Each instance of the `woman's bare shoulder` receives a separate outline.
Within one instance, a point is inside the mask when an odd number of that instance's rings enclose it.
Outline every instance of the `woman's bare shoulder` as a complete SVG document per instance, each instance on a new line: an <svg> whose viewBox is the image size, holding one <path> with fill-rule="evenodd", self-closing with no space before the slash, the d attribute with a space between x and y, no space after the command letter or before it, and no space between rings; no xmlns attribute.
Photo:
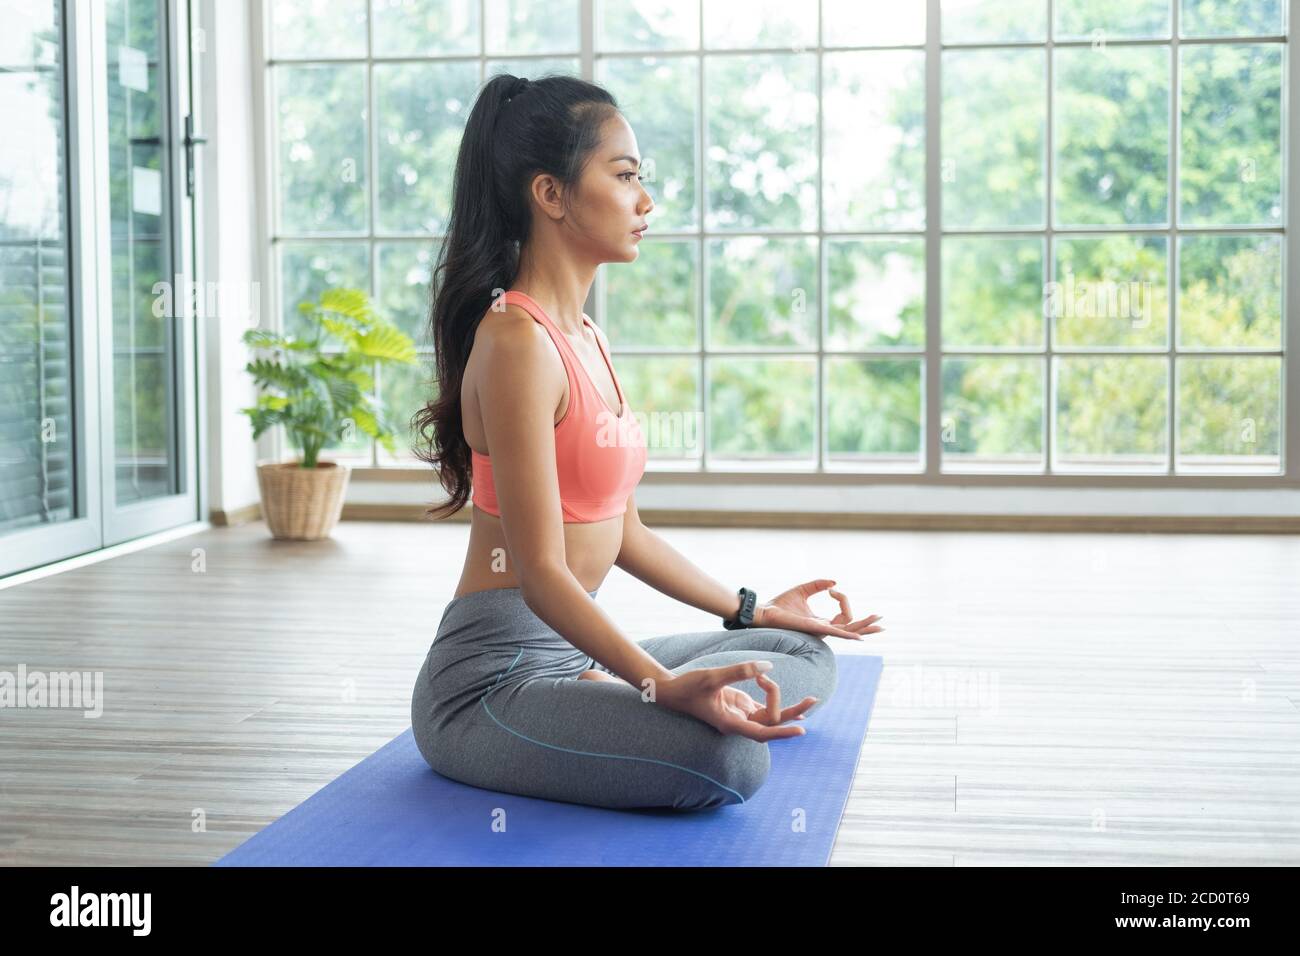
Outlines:
<svg viewBox="0 0 1300 956"><path fill-rule="evenodd" d="M489 310L480 324L473 347L475 365L483 380L495 382L492 388L508 388L510 383L498 381L507 378L517 384L524 378L541 381L548 397L553 393L562 396L566 378L565 369L546 329L521 307L510 304L499 310Z"/></svg>
<svg viewBox="0 0 1300 956"><path fill-rule="evenodd" d="M474 350L483 353L501 355L514 360L525 359L531 354L539 354L548 346L549 338L544 328L523 308L514 304L508 304L502 309L489 309L480 322L474 337Z"/></svg>
<svg viewBox="0 0 1300 956"><path fill-rule="evenodd" d="M487 310L479 324L479 333L499 338L505 338L531 331L531 327L541 325L522 307L513 303L507 303L501 308L492 307Z"/></svg>

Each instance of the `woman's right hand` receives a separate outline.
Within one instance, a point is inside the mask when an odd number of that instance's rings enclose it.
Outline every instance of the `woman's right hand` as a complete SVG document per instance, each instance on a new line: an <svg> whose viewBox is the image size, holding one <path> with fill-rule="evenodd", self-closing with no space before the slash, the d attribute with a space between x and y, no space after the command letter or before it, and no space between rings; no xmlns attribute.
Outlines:
<svg viewBox="0 0 1300 956"><path fill-rule="evenodd" d="M780 708L780 687L764 672L772 668L771 661L749 661L727 666L689 670L674 676L672 680L659 683L655 695L656 702L696 717L724 734L738 734L763 742L775 739L804 735L804 729L796 725L781 726L787 720L802 719L802 714L818 701L810 696L792 707ZM760 704L743 691L729 685L752 677L766 693L766 704Z"/></svg>

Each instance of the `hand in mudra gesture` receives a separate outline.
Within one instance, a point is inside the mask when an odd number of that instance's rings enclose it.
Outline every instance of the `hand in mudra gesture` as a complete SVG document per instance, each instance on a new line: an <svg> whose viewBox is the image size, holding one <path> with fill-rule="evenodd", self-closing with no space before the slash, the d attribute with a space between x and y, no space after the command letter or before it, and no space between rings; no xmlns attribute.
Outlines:
<svg viewBox="0 0 1300 956"><path fill-rule="evenodd" d="M670 682L659 683L654 700L671 708L697 717L724 734L739 734L761 741L805 734L804 730L796 726L780 727L786 720L803 719L804 712L817 703L817 698L809 697L789 708L781 709L779 686L763 672L772 668L770 661L752 661L723 667L695 669L675 676ZM767 695L766 703L760 704L743 691L728 684L753 677ZM578 679L625 684L629 683L617 676L590 669L580 675Z"/></svg>
<svg viewBox="0 0 1300 956"><path fill-rule="evenodd" d="M781 708L779 686L765 673L774 665L769 661L747 661L738 664L685 671L658 685L655 701L675 710L689 714L711 725L722 734L738 734L761 742L805 734L805 729L796 725L781 726L788 720L802 719L804 712L818 702L816 697L808 697L791 707ZM766 703L760 704L744 691L728 685L752 677L766 693Z"/></svg>
<svg viewBox="0 0 1300 956"><path fill-rule="evenodd" d="M883 631L884 628L875 624L883 616L874 614L856 621L851 620L852 614L846 595L832 588L836 581L829 579L817 579L796 586L778 595L769 602L757 605L752 627L769 627L796 630L820 637L835 636L862 641L863 635ZM830 620L816 616L808 604L808 598L826 589L839 604L842 611Z"/></svg>

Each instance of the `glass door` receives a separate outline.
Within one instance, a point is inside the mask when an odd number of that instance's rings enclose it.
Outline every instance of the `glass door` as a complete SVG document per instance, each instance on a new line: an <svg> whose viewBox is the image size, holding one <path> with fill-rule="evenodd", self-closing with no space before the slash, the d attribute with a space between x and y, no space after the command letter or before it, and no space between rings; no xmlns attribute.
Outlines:
<svg viewBox="0 0 1300 956"><path fill-rule="evenodd" d="M86 482L86 462L94 457L94 430L85 427L95 406L86 399L84 376L95 369L87 363L87 323L79 277L84 253L93 249L93 213L87 176L91 164L78 162L89 126L76 122L89 93L88 70L78 68L78 50L88 57L88 45L58 2L10 4L0 36L0 113L5 117L6 133L0 140L0 575L98 547L103 538L96 489Z"/></svg>
<svg viewBox="0 0 1300 956"><path fill-rule="evenodd" d="M193 374L192 296L186 282L193 274L188 240L191 230L183 138L188 107L188 70L179 70L172 37L188 37L188 27L179 21L185 5L161 0L102 0L94 5L97 25L104 33L105 67L101 121L106 149L101 208L107 228L100 231L106 242L98 288L106 310L99 330L102 360L104 537L106 545L179 524L196 517L192 445L194 437Z"/></svg>
<svg viewBox="0 0 1300 956"><path fill-rule="evenodd" d="M194 259L192 202L187 185L184 131L190 110L187 7L160 0L5 0L4 30L0 30L0 106L7 128L0 140L0 576L191 521L197 517L195 348L194 309L186 287Z"/></svg>

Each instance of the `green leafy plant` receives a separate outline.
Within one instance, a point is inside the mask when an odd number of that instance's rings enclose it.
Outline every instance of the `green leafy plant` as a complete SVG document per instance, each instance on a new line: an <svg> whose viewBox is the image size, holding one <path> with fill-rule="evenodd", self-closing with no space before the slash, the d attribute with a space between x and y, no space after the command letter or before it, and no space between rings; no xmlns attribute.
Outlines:
<svg viewBox="0 0 1300 956"><path fill-rule="evenodd" d="M390 452L395 451L395 435L381 400L373 395L375 363L410 365L418 362L414 341L373 309L366 292L353 288L338 288L322 291L319 300L299 303L298 311L316 326L314 338L300 338L261 328L248 329L241 338L246 345L269 354L249 362L245 368L264 390L254 407L240 409L252 422L255 439L273 425L283 424L301 455L301 468L316 468L320 451L344 440L350 428L357 428L381 442Z"/></svg>

